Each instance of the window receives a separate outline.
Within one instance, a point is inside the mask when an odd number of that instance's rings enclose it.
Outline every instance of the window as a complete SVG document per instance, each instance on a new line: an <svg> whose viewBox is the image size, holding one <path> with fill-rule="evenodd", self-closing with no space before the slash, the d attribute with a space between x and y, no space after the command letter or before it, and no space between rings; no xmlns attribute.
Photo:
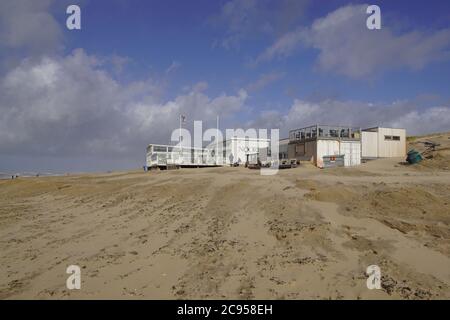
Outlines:
<svg viewBox="0 0 450 320"><path fill-rule="evenodd" d="M319 135L319 137L323 137L324 136L323 131L323 129L321 128L318 129Z"/></svg>
<svg viewBox="0 0 450 320"><path fill-rule="evenodd" d="M386 135L384 137L386 141L400 141L400 136L396 136Z"/></svg>
<svg viewBox="0 0 450 320"><path fill-rule="evenodd" d="M289 140L292 141L295 139L295 134L292 132L290 132Z"/></svg>
<svg viewBox="0 0 450 320"><path fill-rule="evenodd" d="M307 128L306 131L306 137L307 139L311 138L311 128Z"/></svg>
<svg viewBox="0 0 450 320"><path fill-rule="evenodd" d="M358 128L352 128L351 131L351 138L358 139L360 139L360 129Z"/></svg>
<svg viewBox="0 0 450 320"><path fill-rule="evenodd" d="M341 129L340 133L340 137L347 138L349 138L349 129Z"/></svg>
<svg viewBox="0 0 450 320"><path fill-rule="evenodd" d="M154 152L166 152L167 150L167 148L162 146L154 146L153 149Z"/></svg>

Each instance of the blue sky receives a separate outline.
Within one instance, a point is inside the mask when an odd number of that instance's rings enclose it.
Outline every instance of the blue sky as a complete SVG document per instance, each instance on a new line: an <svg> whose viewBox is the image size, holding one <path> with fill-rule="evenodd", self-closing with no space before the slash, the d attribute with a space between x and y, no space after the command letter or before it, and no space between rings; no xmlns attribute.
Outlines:
<svg viewBox="0 0 450 320"><path fill-rule="evenodd" d="M172 130L177 127L179 114L187 114L189 124L194 120L204 120L206 125L214 125L216 115L220 115L223 127L280 128L283 136L291 129L316 122L365 126L379 125L404 127L412 134L450 130L450 3L446 1L387 1L367 2L288 0L175 1L113 0L54 1L6 0L0 7L0 171L16 170L25 166L32 169L85 170L128 168L142 165L145 146L149 142L167 143ZM66 6L77 3L81 8L82 30L68 30L65 26ZM370 3L381 7L382 30L367 30L365 9Z"/></svg>
<svg viewBox="0 0 450 320"><path fill-rule="evenodd" d="M285 103L289 101L284 91L292 87L296 89L298 97L312 95L318 90L325 90L344 99L357 99L388 102L397 99L410 99L423 94L436 94L445 99L450 99L450 60L431 63L417 71L406 68L390 68L380 75L355 79L315 69L316 49L307 49L286 59L272 61L256 67L249 67L247 62L273 43L277 35L254 32L244 36L236 48L228 49L215 45L215 41L220 41L228 31L226 23L214 22L227 1L89 1L83 2L83 30L79 32L65 30L66 50L67 54L75 48L83 48L92 55L106 56L112 53L132 59L124 79L144 78L151 74L162 74L174 61L180 64L177 74L171 81L171 90L167 94L173 98L184 85L202 81L208 82L208 92L216 94L235 90L248 83L256 82L263 73L286 73L283 79L261 92L252 96L258 104L265 101ZM382 10L383 27L394 29L401 33L425 30L441 30L450 27L450 4L446 1L397 1L377 1ZM314 20L350 3L345 1L316 1L305 4L298 20L289 27L309 26ZM269 7L280 8L276 3L267 3ZM63 25L66 15L61 14L59 19ZM352 4L367 3L353 0Z"/></svg>
<svg viewBox="0 0 450 320"><path fill-rule="evenodd" d="M211 94L234 90L240 86L257 80L262 73L287 72L285 78L271 88L268 94L260 93L253 98L277 102L286 98L282 91L291 87L298 87L298 95L314 94L315 89L329 88L330 94L339 94L342 98L384 101L409 98L426 93L437 94L449 99L450 62L430 63L427 67L420 70L388 70L381 76L354 79L314 70L315 50L307 50L283 61L273 61L254 68L247 66L249 60L273 42L277 35L255 33L246 35L237 48L229 49L214 46L215 41L220 41L227 29L226 24L214 23L214 19L219 13L226 1L87 1L83 6L83 29L80 33L65 30L66 52L81 47L91 54L106 56L112 53L129 58L133 61L124 80L129 79L144 78L153 73L162 74L174 62L181 64L176 77L171 80L171 90L168 94L176 95L176 90L188 83L208 81ZM430 3L425 1L386 1L378 3L382 9L383 22L386 27L407 30L439 30L449 27L450 4L446 1L435 1ZM308 26L315 19L347 4L343 1L320 1L305 5L304 12L299 13L298 25ZM66 15L61 14L59 19L63 25Z"/></svg>

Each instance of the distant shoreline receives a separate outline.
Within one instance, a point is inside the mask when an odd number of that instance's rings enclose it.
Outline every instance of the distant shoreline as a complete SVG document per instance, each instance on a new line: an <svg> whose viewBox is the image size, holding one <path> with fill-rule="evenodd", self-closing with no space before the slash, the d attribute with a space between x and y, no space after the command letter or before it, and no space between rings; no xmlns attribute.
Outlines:
<svg viewBox="0 0 450 320"><path fill-rule="evenodd" d="M13 175L14 177L18 176L18 178L22 178L41 177L62 176L67 175L67 173L41 173L23 172L25 173L0 173L0 180L3 180L12 179Z"/></svg>

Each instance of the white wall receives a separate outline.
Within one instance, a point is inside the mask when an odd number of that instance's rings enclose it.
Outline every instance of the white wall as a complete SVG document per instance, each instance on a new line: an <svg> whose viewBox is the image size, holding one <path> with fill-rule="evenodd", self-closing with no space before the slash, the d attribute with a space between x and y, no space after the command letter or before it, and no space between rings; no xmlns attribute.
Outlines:
<svg viewBox="0 0 450 320"><path fill-rule="evenodd" d="M239 162L243 165L246 161L247 154L252 153L258 153L260 148L265 148L270 147L269 140L263 139L252 139L246 140L243 138L231 138L231 151L233 155L234 162Z"/></svg>
<svg viewBox="0 0 450 320"><path fill-rule="evenodd" d="M217 163L221 164L222 158L225 164L230 164L231 159L230 155L232 155L233 163L239 162L242 164L246 163L247 154L258 153L260 148L265 148L270 147L270 140L266 139L248 139L235 137L228 140L226 140L226 145L225 149L226 153L226 158L223 158L223 141L219 142L219 150L220 156ZM205 148L215 150L216 144L214 141Z"/></svg>
<svg viewBox="0 0 450 320"><path fill-rule="evenodd" d="M377 158L400 157L406 157L406 129L386 128L377 128L375 129L370 129L374 131L362 131L362 156L366 158ZM388 139L385 138L386 136L393 137L395 136L400 138L400 140Z"/></svg>
<svg viewBox="0 0 450 320"><path fill-rule="evenodd" d="M349 141L327 140L317 140L317 157L315 162L318 167L323 167L323 156L330 155L344 155L345 166L355 166L361 164L361 143L358 141Z"/></svg>
<svg viewBox="0 0 450 320"><path fill-rule="evenodd" d="M344 165L347 166L353 166L360 165L361 163L361 142L359 141L341 141L340 144L340 154L344 154L345 156L344 161Z"/></svg>
<svg viewBox="0 0 450 320"><path fill-rule="evenodd" d="M406 129L382 128L378 128L378 157L406 157ZM390 140L386 140L384 136L400 136L400 141Z"/></svg>
<svg viewBox="0 0 450 320"><path fill-rule="evenodd" d="M314 142L317 146L317 150L315 162L316 166L320 167L321 169L323 166L323 156L330 155L336 155L340 154L340 152L339 141L335 140L317 140L317 143L315 140Z"/></svg>
<svg viewBox="0 0 450 320"><path fill-rule="evenodd" d="M362 142L361 140L362 146L362 157L365 158L377 158L378 156L378 132L376 132L362 131Z"/></svg>

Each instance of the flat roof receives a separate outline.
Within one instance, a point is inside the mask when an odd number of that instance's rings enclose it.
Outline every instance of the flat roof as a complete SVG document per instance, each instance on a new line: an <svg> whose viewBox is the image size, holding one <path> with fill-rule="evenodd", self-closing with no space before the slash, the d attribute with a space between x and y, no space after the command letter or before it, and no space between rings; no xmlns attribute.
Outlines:
<svg viewBox="0 0 450 320"><path fill-rule="evenodd" d="M368 131L382 129L392 129L403 130L407 130L404 128L399 128L387 127L383 127L378 126L374 127L370 127L365 129L362 129L362 131Z"/></svg>
<svg viewBox="0 0 450 320"><path fill-rule="evenodd" d="M193 147L185 146L170 145L158 144L148 144L147 147L153 146L162 147L169 147L179 149L203 150L207 150L204 148Z"/></svg>
<svg viewBox="0 0 450 320"><path fill-rule="evenodd" d="M270 139L268 138L254 138L244 137L234 136L230 138L225 139L227 140L221 140L224 141L228 141L234 139L238 140L253 141L270 141Z"/></svg>

